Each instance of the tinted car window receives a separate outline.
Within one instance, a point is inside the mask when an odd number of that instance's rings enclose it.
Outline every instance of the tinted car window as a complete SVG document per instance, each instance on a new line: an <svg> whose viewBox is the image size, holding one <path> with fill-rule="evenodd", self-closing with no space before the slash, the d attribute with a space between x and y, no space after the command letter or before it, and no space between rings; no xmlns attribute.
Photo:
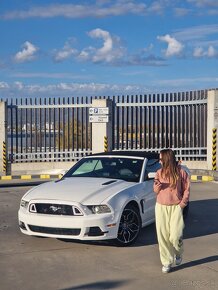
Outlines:
<svg viewBox="0 0 218 290"><path fill-rule="evenodd" d="M147 161L147 163L145 173L144 179L147 179L148 177L148 173L155 173L159 168L160 170L161 166L158 159L151 159Z"/></svg>
<svg viewBox="0 0 218 290"><path fill-rule="evenodd" d="M82 163L81 166L80 166L74 171L73 175L78 175L91 172L94 170L97 170L102 168L103 166L102 167L102 162L100 160L90 159L92 160L87 160L87 162Z"/></svg>
<svg viewBox="0 0 218 290"><path fill-rule="evenodd" d="M133 182L138 182L141 174L143 159L132 158L110 157L94 157L92 158L85 158L81 159L78 163L69 170L64 177L100 177L109 178L120 179Z"/></svg>

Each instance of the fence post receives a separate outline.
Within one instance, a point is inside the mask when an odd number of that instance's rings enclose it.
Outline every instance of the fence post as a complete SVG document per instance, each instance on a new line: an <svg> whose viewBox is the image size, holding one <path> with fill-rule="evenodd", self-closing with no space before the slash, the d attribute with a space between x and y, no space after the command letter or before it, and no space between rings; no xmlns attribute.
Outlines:
<svg viewBox="0 0 218 290"><path fill-rule="evenodd" d="M217 137L217 129L215 128L213 128L213 134L212 139L213 137L212 144L212 170L216 170L217 169L216 162L216 153L217 149L216 151Z"/></svg>
<svg viewBox="0 0 218 290"><path fill-rule="evenodd" d="M111 151L112 149L112 100L110 99L93 99L92 102L92 113L89 115L89 119L92 123L92 153L104 152L105 150L105 141L107 138L107 151ZM100 108L108 108L109 112L108 114L101 114L102 109Z"/></svg>
<svg viewBox="0 0 218 290"><path fill-rule="evenodd" d="M7 175L8 169L7 158L8 154L7 137L7 103L3 101L1 101L0 104L0 175Z"/></svg>
<svg viewBox="0 0 218 290"><path fill-rule="evenodd" d="M218 150L215 153L213 146L214 143L217 143L217 133L216 135L215 133L216 137L214 137L213 132L218 129L218 89L214 90L209 90L208 92L207 101L208 99L207 106L207 168L210 170L217 170L213 168L214 161L216 164Z"/></svg>

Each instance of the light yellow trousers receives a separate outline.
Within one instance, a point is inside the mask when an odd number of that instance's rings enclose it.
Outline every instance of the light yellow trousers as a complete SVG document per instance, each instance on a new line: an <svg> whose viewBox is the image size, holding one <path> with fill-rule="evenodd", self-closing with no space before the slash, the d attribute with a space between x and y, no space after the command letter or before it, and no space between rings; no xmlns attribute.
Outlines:
<svg viewBox="0 0 218 290"><path fill-rule="evenodd" d="M183 252L183 238L182 240L184 226L183 213L182 208L178 205L163 205L156 203L155 209L156 223L156 227L158 242L159 246L160 258L162 265L169 265L173 263L175 255L181 255Z"/></svg>

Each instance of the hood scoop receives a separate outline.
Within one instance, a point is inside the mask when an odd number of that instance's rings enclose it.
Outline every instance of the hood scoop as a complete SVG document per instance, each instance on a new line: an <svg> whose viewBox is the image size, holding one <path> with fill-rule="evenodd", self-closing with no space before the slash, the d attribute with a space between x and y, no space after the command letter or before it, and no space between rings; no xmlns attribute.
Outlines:
<svg viewBox="0 0 218 290"><path fill-rule="evenodd" d="M108 185L113 183L117 181L118 180L112 180L108 181L102 184L103 185Z"/></svg>

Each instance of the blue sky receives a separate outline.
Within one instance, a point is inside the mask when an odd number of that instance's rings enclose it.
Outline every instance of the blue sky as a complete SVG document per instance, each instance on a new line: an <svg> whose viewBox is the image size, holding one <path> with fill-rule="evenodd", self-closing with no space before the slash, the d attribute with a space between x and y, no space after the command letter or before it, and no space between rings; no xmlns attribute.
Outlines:
<svg viewBox="0 0 218 290"><path fill-rule="evenodd" d="M54 1L38 0L8 0L0 2L0 97L40 97L103 96L157 93L185 91L218 88L218 0L158 0L154 1L114 0L69 1L61 0Z"/></svg>

